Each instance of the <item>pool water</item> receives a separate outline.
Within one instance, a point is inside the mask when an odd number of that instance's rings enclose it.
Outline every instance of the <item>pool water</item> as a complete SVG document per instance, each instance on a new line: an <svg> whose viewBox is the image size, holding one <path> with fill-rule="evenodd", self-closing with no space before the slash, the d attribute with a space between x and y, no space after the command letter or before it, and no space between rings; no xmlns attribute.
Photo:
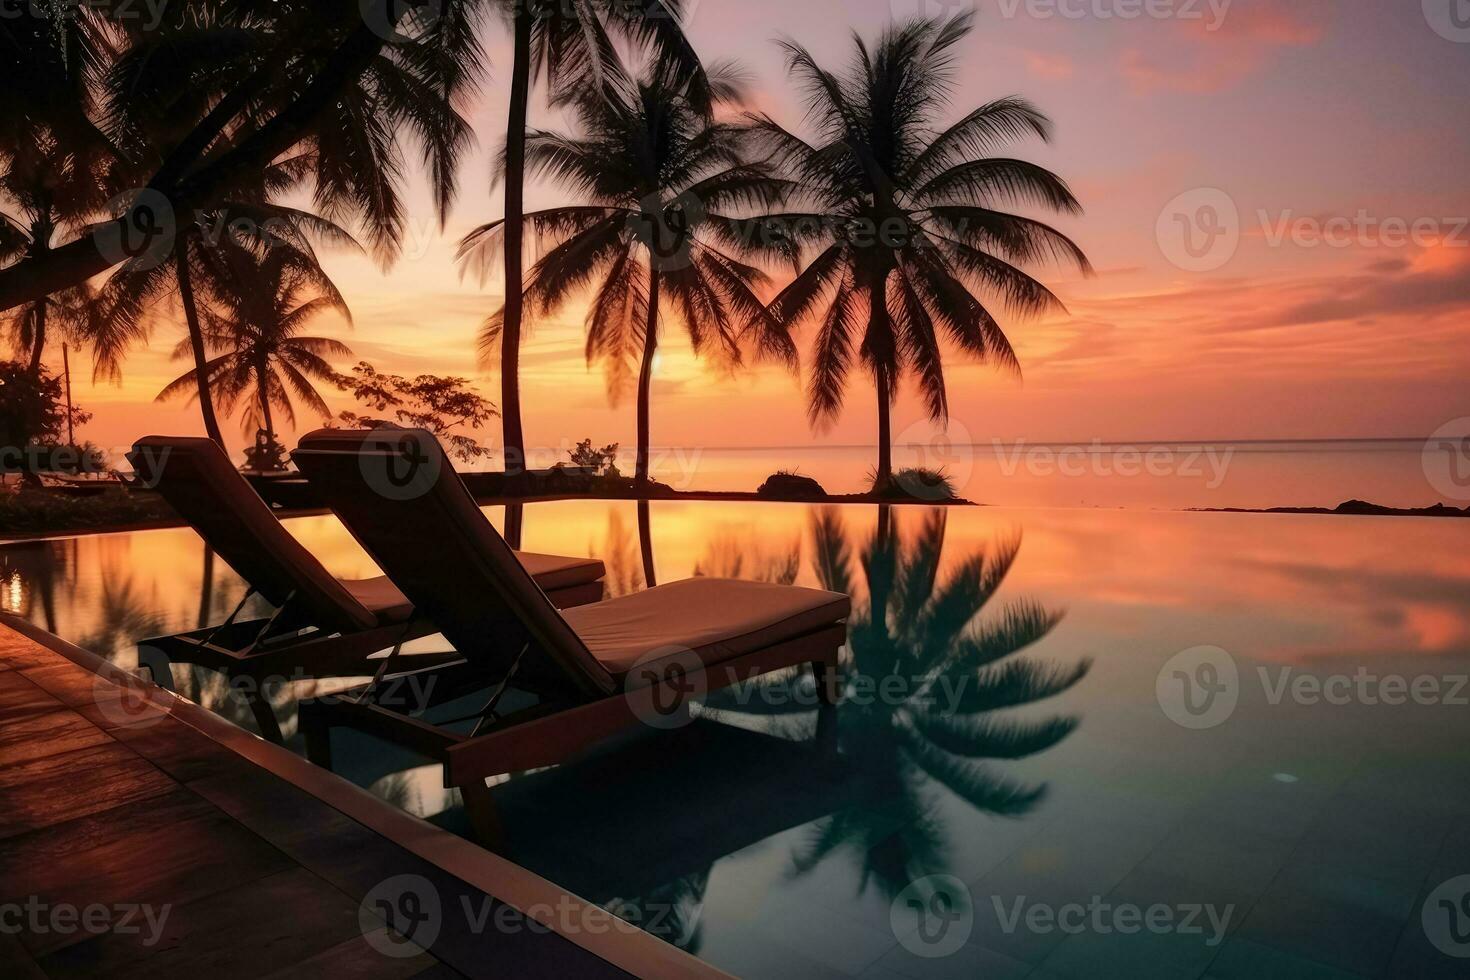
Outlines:
<svg viewBox="0 0 1470 980"><path fill-rule="evenodd" d="M806 677L782 674L709 700L683 729L632 733L567 766L509 777L495 787L512 859L733 974L755 977L1073 977L1466 976L1469 972L1470 861L1470 525L1448 520L1007 508L894 508L712 503L564 502L525 507L524 548L604 559L612 595L701 573L836 588L855 596L846 660L848 695L836 710L834 737L819 740ZM0 546L0 607L130 667L137 638L222 620L245 587L188 529L91 536ZM335 762L341 773L405 809L467 834L462 809L434 766L379 741L338 737ZM331 516L290 520L289 528L339 576L373 575L373 565ZM175 665L177 689L248 729L251 715L217 675ZM296 746L294 700L342 682L298 682L277 695L277 716Z"/></svg>

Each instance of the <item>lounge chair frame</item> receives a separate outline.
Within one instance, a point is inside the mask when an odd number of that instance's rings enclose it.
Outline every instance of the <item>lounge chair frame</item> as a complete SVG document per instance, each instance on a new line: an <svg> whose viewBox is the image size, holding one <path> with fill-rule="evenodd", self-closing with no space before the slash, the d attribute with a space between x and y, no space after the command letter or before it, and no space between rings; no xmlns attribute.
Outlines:
<svg viewBox="0 0 1470 980"><path fill-rule="evenodd" d="M493 688L488 704L476 714L436 724L372 700L377 683L342 696L301 703L299 717L309 760L328 769L332 764L330 729L341 726L393 741L423 755L443 767L444 787L460 789L475 834L489 847L502 841L502 828L485 780L496 776L563 763L596 742L643 723L638 705L663 690L677 702L684 694L669 681L589 700L551 694L533 705L499 717L494 711L500 697L515 678L511 673L492 681L465 664L470 680ZM838 623L702 669L691 675L700 689L709 693L767 673L806 664L812 669L819 703L826 710L837 703L839 687L839 653L846 640L846 626ZM418 707L425 709L469 694L458 682L460 675L452 669L424 668L451 683ZM446 727L471 721L475 723L469 735ZM830 712L822 720L830 726Z"/></svg>
<svg viewBox="0 0 1470 980"><path fill-rule="evenodd" d="M563 762L600 740L653 719L649 711L688 710L691 691L711 692L778 670L811 664L822 703L835 703L839 652L846 639L845 613L814 620L796 633L774 634L763 646L749 645L729 656L711 649L707 660L690 648L657 647L659 659L613 672L596 656L566 618L558 614L474 502L432 434L422 431L323 430L303 436L292 458L368 552L424 614L432 618L464 657L463 663L431 671L434 681L413 705L386 704L374 683L347 696L302 703L298 715L310 759L330 769L332 761L331 730L346 726L397 743L443 766L444 786L460 790L477 836L494 848L501 834L486 779ZM458 718L429 720L431 709L483 693L477 709ZM512 686L537 698L531 706L502 713L501 698ZM456 579L444 580L444 562L455 568ZM409 483L393 483L394 474L410 473ZM415 543L440 542L432 553Z"/></svg>

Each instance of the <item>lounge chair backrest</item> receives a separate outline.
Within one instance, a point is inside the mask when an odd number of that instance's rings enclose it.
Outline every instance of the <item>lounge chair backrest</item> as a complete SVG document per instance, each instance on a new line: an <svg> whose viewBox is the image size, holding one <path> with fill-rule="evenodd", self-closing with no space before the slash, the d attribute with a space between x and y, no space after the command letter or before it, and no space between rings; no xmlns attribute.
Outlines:
<svg viewBox="0 0 1470 980"><path fill-rule="evenodd" d="M434 435L420 429L322 430L304 435L291 458L392 581L467 659L501 671L509 668L528 643L536 654L523 658L517 676L581 695L610 693L617 686L528 573L467 490Z"/></svg>
<svg viewBox="0 0 1470 980"><path fill-rule="evenodd" d="M273 605L282 606L291 598L292 610L309 624L329 630L361 630L377 625L375 617L336 580L285 528L217 444L208 438L155 436L139 439L127 457L139 479L157 490L231 568Z"/></svg>

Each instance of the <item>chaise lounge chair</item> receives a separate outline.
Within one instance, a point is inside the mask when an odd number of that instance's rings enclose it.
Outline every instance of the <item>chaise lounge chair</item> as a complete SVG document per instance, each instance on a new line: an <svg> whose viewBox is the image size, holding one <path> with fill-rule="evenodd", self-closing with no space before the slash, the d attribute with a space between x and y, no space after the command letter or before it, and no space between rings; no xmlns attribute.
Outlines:
<svg viewBox="0 0 1470 980"><path fill-rule="evenodd" d="M298 467L404 594L435 623L464 659L460 664L427 669L434 683L418 685L427 695L409 711L376 701L374 684L349 697L302 704L300 721L311 759L330 767L332 726L350 727L399 743L444 765L445 786L461 789L475 831L489 843L499 836L486 778L559 763L598 740L641 722L664 728L693 697L772 671L809 663L823 704L835 703L838 656L851 603L847 595L768 583L702 578L681 581L558 613L475 504L432 435L421 430L320 430L305 436L292 456ZM511 686L529 707L502 709ZM430 721L430 715L458 708L460 717Z"/></svg>
<svg viewBox="0 0 1470 980"><path fill-rule="evenodd" d="M403 643L438 631L385 576L358 580L335 578L288 532L214 441L203 438L151 436L138 440L128 458L141 481L156 488L169 503L246 582L249 590L223 624L140 642L140 657L160 683L168 683L168 661L195 664L224 672L232 679L277 677L292 673L313 677L358 676L386 670ZM517 552L515 557L554 604L568 608L602 598L602 561ZM245 694L264 736L279 742L279 730L266 698L250 696L251 686ZM266 620L236 621L248 598L257 594L276 609ZM387 661L369 661L373 654L393 648ZM419 665L430 661L414 656Z"/></svg>

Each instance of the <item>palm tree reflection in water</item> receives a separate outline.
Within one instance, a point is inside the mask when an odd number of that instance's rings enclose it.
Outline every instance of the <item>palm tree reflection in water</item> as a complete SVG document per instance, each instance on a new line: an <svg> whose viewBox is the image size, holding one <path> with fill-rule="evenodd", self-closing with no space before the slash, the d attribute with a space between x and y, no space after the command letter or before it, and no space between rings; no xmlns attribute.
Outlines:
<svg viewBox="0 0 1470 980"><path fill-rule="evenodd" d="M1017 558L1019 535L941 565L946 526L945 510L926 511L917 534L900 536L891 509L884 507L871 536L856 549L838 507L813 512L811 567L820 586L855 596L845 667L845 696L826 726L841 751L836 765L812 768L811 758L774 739L768 752L755 730L806 744L819 725L810 672L796 671L719 692L705 700L705 717L672 740L640 752L629 746L626 759L510 782L500 792L523 791L519 803L538 825L520 859L669 942L697 953L709 927L702 914L717 862L792 827L806 835L790 855L786 876L799 880L840 852L857 863L860 895L872 888L889 902L920 876L947 872L955 814L942 806L950 793L978 812L1013 818L1028 814L1043 800L1047 785L1019 782L1000 771L1001 764L1053 748L1077 728L1077 717L996 718L1000 709L1021 708L1064 693L1086 677L1090 663L1052 664L1021 652L1050 634L1061 615L1020 598L983 617ZM754 529L750 535L728 532L712 536L694 572L789 583L799 578L805 562L799 537L780 550ZM578 822L550 829L543 823L547 805L605 788L622 787L622 820L600 817L604 839L621 842L621 858L591 872L564 850ZM644 837L680 841L677 861ZM634 563L630 541L622 540L622 562L609 561L609 572ZM655 777L644 772L665 751L677 754Z"/></svg>
<svg viewBox="0 0 1470 980"><path fill-rule="evenodd" d="M927 512L921 532L911 541L901 540L888 507L881 507L877 527L856 562L866 583L867 602L858 601L853 556L839 510L823 508L813 516L815 573L822 587L855 596L844 675L846 694L837 711L839 746L850 764L850 796L841 807L815 823L804 846L793 856L789 874L799 878L839 851L848 851L860 864L862 890L873 884L890 901L919 876L945 872L948 834L939 812L941 786L978 810L1006 817L1025 816L1045 797L1046 785L1021 783L998 772L993 763L1033 755L1057 745L1078 727L1077 717L1056 716L1036 721L993 718L991 712L1028 705L1062 694L1086 677L1091 664L1053 665L1019 653L1047 636L1062 617L1027 599L1012 600L991 617L980 619L1018 556L1019 536L963 558L943 577L939 573L947 520L943 508ZM723 692L706 703L723 714L763 717L794 735L816 728L814 691L809 673L801 672Z"/></svg>

